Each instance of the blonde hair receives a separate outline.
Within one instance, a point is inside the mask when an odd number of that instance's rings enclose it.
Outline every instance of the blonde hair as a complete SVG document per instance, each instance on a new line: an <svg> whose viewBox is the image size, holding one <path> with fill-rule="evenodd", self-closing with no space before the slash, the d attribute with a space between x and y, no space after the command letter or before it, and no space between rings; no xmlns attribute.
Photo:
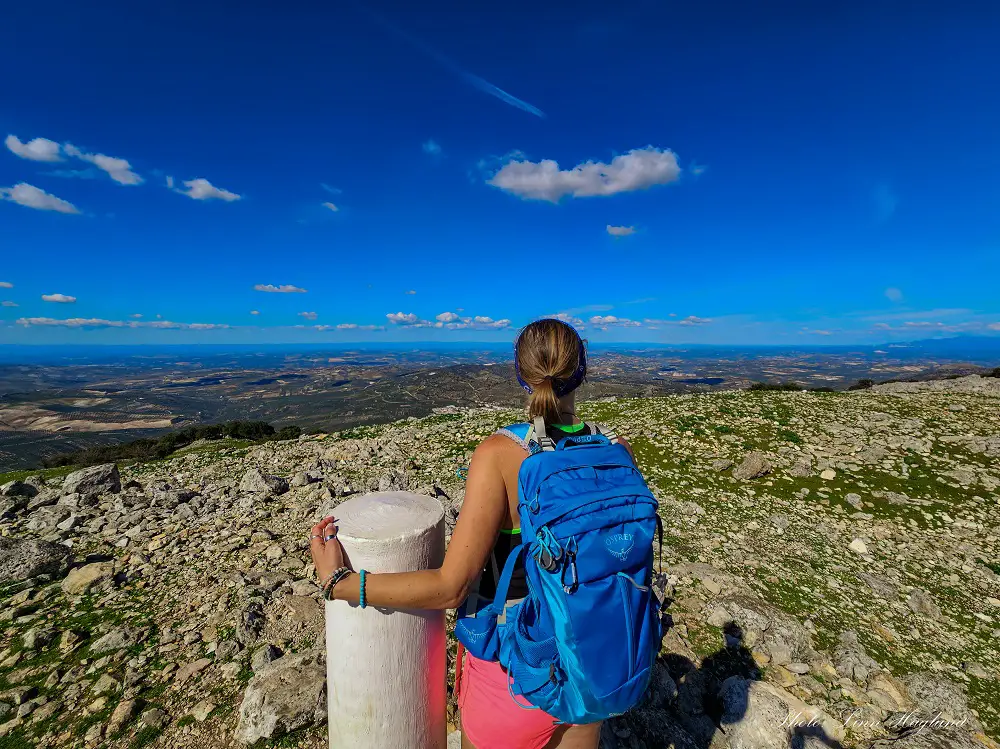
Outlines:
<svg viewBox="0 0 1000 749"><path fill-rule="evenodd" d="M570 382L585 359L582 340L573 327L557 319L543 319L531 323L520 331L515 344L515 364L522 385L530 386L527 408L529 417L541 416L547 424L560 423L559 390ZM571 391L577 385L572 385L563 395Z"/></svg>

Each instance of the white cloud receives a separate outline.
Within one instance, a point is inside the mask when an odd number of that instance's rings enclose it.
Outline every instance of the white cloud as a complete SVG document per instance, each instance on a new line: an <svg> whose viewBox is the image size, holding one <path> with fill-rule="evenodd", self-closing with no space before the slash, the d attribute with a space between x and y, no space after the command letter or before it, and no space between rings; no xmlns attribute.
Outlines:
<svg viewBox="0 0 1000 749"><path fill-rule="evenodd" d="M0 306L7 307L18 307L19 305L15 302L9 300L5 300L1 302L0 301Z"/></svg>
<svg viewBox="0 0 1000 749"><path fill-rule="evenodd" d="M143 317L144 316L140 313L135 313L129 316L134 319L139 319Z"/></svg>
<svg viewBox="0 0 1000 749"><path fill-rule="evenodd" d="M507 318L496 320L487 316L460 316L453 312L443 312L436 316L435 321L424 320L413 313L406 313L398 312L386 314L387 320L392 324L403 327L418 328L431 327L449 329L478 329L482 330L508 328L512 322Z"/></svg>
<svg viewBox="0 0 1000 749"><path fill-rule="evenodd" d="M694 315L690 315L677 322L678 325L689 326L709 324L713 321L708 318L702 318Z"/></svg>
<svg viewBox="0 0 1000 749"><path fill-rule="evenodd" d="M318 318L318 313L311 311L305 311L297 314L309 320L314 320Z"/></svg>
<svg viewBox="0 0 1000 749"><path fill-rule="evenodd" d="M986 329L991 330L1000 330L1000 323L989 323L982 319L967 320L958 322L947 322L939 320L918 319L916 320L907 320L898 325L892 325L886 322L877 322L872 325L872 329L880 331L902 332L924 331L953 333L975 331Z"/></svg>
<svg viewBox="0 0 1000 749"><path fill-rule="evenodd" d="M606 228L607 233L612 236L619 237L627 236L636 232L633 226L614 226L609 224Z"/></svg>
<svg viewBox="0 0 1000 749"><path fill-rule="evenodd" d="M260 292L275 293L307 293L307 290L293 285L283 285L277 286L270 284L256 284L253 289Z"/></svg>
<svg viewBox="0 0 1000 749"><path fill-rule="evenodd" d="M77 297L66 295L59 293L54 294L42 295L42 300L46 302L59 303L76 303Z"/></svg>
<svg viewBox="0 0 1000 749"><path fill-rule="evenodd" d="M416 326L425 327L432 324L427 321L421 320L415 313L407 313L397 312L395 313L388 313L386 317L389 322L395 325L406 326Z"/></svg>
<svg viewBox="0 0 1000 749"><path fill-rule="evenodd" d="M257 310L251 310L250 313L252 315L258 315L261 313Z"/></svg>
<svg viewBox="0 0 1000 749"><path fill-rule="evenodd" d="M167 175L165 179L166 187L169 189L173 189L175 185L174 177Z"/></svg>
<svg viewBox="0 0 1000 749"><path fill-rule="evenodd" d="M92 164L106 173L114 181L124 185L138 185L143 183L144 179L132 170L129 161L99 153L87 153L68 143L64 146L64 150L68 155Z"/></svg>
<svg viewBox="0 0 1000 749"><path fill-rule="evenodd" d="M206 179L200 178L184 181L183 184L187 189L175 188L175 192L189 197L196 200L206 200L217 199L229 202L240 200L242 196L226 190L214 186Z"/></svg>
<svg viewBox="0 0 1000 749"><path fill-rule="evenodd" d="M423 151L428 154L434 156L439 156L442 152L442 147L431 138L422 144Z"/></svg>
<svg viewBox="0 0 1000 749"><path fill-rule="evenodd" d="M18 318L17 323L26 327L33 326L52 326L76 328L85 327L126 327L127 323L120 321L116 321L94 318L82 318L58 319L43 317L34 317L30 318Z"/></svg>
<svg viewBox="0 0 1000 749"><path fill-rule="evenodd" d="M590 318L588 322L599 329L605 330L609 327L639 327L643 323L627 318L619 317L612 315L603 316L597 315Z"/></svg>
<svg viewBox="0 0 1000 749"><path fill-rule="evenodd" d="M20 318L15 322L26 327L38 326L78 328L104 328L108 327L121 328L139 328L201 330L228 329L230 325L224 324L200 323L181 323L163 320L153 321L148 322L112 320L97 318L80 318L58 319L43 317L34 317L30 318Z"/></svg>
<svg viewBox="0 0 1000 749"><path fill-rule="evenodd" d="M333 212L339 212L339 208L331 202L323 202L321 205L329 210Z"/></svg>
<svg viewBox="0 0 1000 749"><path fill-rule="evenodd" d="M503 329L511 326L511 320L505 318L503 319L495 320L490 317L482 316L475 316L470 327L488 329Z"/></svg>
<svg viewBox="0 0 1000 749"><path fill-rule="evenodd" d="M414 290L409 290L405 292L405 294L410 295L415 295L417 292Z"/></svg>
<svg viewBox="0 0 1000 749"><path fill-rule="evenodd" d="M832 335L832 331L826 330L820 330L819 329L815 330L808 331L810 334L815 335L828 336Z"/></svg>
<svg viewBox="0 0 1000 749"><path fill-rule="evenodd" d="M548 316L560 320L578 329L585 329L586 325L584 320L567 311L568 312L561 312Z"/></svg>
<svg viewBox="0 0 1000 749"><path fill-rule="evenodd" d="M0 198L16 203L23 206L41 210L53 211L68 214L79 214L80 212L74 205L27 183L19 183L9 188L0 188Z"/></svg>
<svg viewBox="0 0 1000 749"><path fill-rule="evenodd" d="M60 151L60 143L43 138L35 138L23 144L16 135L9 134L4 141L7 148L13 153L23 159L45 162L58 162L63 160Z"/></svg>
<svg viewBox="0 0 1000 749"><path fill-rule="evenodd" d="M380 331L385 329L384 326L374 325L373 324L361 325L354 323L342 323L335 326L315 326L318 330L320 329L325 330L334 328L338 330L352 330L375 331Z"/></svg>
<svg viewBox="0 0 1000 749"><path fill-rule="evenodd" d="M894 287L889 288L885 289L884 293L887 298L894 302L900 302L903 298L903 294L901 290Z"/></svg>
<svg viewBox="0 0 1000 749"><path fill-rule="evenodd" d="M676 181L681 171L674 153L668 149L660 149L649 146L642 149L634 149L625 154L617 156L609 163L587 161L567 170L562 170L554 159L535 162L524 160L509 161L487 182L492 185L524 199L541 200L557 203L565 196L580 197L604 196L644 189Z"/></svg>
<svg viewBox="0 0 1000 749"><path fill-rule="evenodd" d="M709 318L703 318L693 315L691 315L680 320L672 319L664 319L646 318L642 321L648 325L674 325L691 326L709 324L713 320ZM677 317L676 313L670 313L668 317L673 318Z"/></svg>
<svg viewBox="0 0 1000 749"><path fill-rule="evenodd" d="M14 286L12 283L3 281L5 282L0 282L0 288L13 288Z"/></svg>

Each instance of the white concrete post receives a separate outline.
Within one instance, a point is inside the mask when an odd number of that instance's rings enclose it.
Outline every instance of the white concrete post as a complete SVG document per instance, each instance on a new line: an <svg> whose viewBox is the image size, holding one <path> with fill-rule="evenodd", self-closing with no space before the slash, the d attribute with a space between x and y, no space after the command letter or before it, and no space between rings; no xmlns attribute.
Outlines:
<svg viewBox="0 0 1000 749"><path fill-rule="evenodd" d="M384 609L351 605L341 601L328 601L325 608L328 685L329 739L331 749L386 749L391 746L412 749L444 749L446 745L446 644L444 611ZM361 496L340 504L333 512L338 521L339 535L353 569L375 573L412 571L440 567L444 557L445 529L443 508L437 499L406 492L387 492Z"/></svg>

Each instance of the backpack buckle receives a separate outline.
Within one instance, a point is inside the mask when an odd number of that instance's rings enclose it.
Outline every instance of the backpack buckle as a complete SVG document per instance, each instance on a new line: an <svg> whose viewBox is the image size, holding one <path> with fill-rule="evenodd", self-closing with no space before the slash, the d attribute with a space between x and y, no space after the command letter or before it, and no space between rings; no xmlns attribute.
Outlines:
<svg viewBox="0 0 1000 749"><path fill-rule="evenodd" d="M551 572L556 569L556 561L552 554L546 548L542 548L538 556L538 565L547 571Z"/></svg>
<svg viewBox="0 0 1000 749"><path fill-rule="evenodd" d="M553 536L547 527L542 526L538 534L538 548L535 557L540 567L549 572L555 572L558 568L559 562L563 557L563 551L558 542ZM554 546L555 552L552 551Z"/></svg>

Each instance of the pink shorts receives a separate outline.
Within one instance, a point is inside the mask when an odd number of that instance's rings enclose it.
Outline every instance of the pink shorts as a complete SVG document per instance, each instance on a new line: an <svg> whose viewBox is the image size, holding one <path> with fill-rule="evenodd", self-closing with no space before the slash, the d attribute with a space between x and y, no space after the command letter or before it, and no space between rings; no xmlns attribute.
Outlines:
<svg viewBox="0 0 1000 749"><path fill-rule="evenodd" d="M539 709L526 709L515 703L508 690L508 676L498 663L480 660L465 652L459 687L458 699L463 734L478 749L544 749L558 728L557 721L551 716ZM519 705L527 705L523 698L517 697Z"/></svg>

